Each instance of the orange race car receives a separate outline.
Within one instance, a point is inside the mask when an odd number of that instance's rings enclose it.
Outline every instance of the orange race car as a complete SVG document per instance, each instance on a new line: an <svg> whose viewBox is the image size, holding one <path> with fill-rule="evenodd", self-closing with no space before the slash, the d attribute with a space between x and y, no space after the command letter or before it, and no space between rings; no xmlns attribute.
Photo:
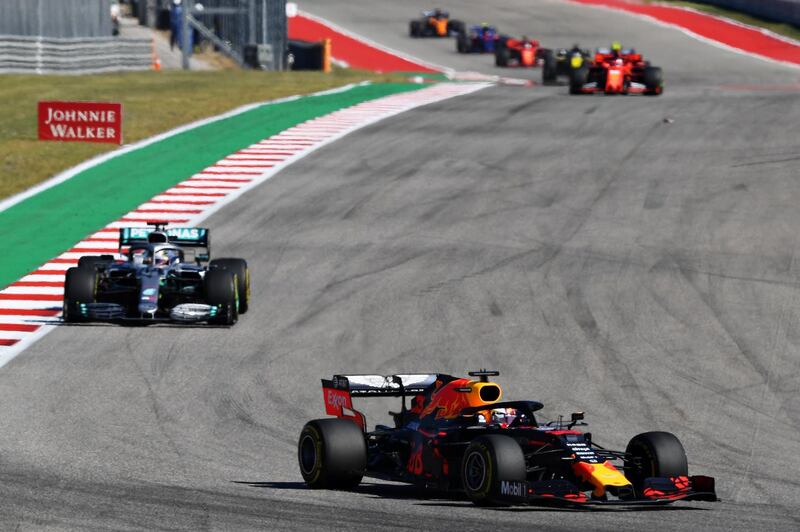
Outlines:
<svg viewBox="0 0 800 532"><path fill-rule="evenodd" d="M646 432L633 437L623 452L598 445L590 432L581 432L583 413L573 413L567 420L541 421L538 413L544 405L532 400L503 401L501 387L489 379L499 372L482 370L469 373L469 378L438 374L372 375L339 375L321 381L326 413L334 417L309 421L302 429L298 443L299 469L307 485L312 488L354 489L364 476L459 492L479 505L540 504L577 506L596 505L662 505L681 500L717 501L713 477L689 475L685 450L676 436L666 432ZM353 398L396 397L402 400L389 425L377 424L369 431L364 414L354 409Z"/></svg>
<svg viewBox="0 0 800 532"><path fill-rule="evenodd" d="M658 95L663 92L663 76L661 67L651 66L649 62L644 60L642 55L631 49L623 49L620 44L615 42L610 49L599 49L596 53L593 61L573 66L570 76L570 94L590 94L594 93L617 94L635 94Z"/></svg>
<svg viewBox="0 0 800 532"><path fill-rule="evenodd" d="M465 26L464 22L450 18L449 13L437 8L437 9L422 12L422 17L410 21L409 32L411 37L445 37L454 36L460 33L465 33Z"/></svg>

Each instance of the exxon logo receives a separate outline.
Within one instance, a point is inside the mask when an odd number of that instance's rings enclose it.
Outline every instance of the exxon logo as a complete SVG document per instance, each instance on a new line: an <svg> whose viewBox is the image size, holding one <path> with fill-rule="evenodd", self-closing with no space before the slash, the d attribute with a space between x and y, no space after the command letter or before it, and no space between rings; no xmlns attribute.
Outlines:
<svg viewBox="0 0 800 532"><path fill-rule="evenodd" d="M345 396L337 394L331 390L327 390L327 401L329 405L336 407L347 407L347 399Z"/></svg>
<svg viewBox="0 0 800 532"><path fill-rule="evenodd" d="M501 481L500 491L501 495L506 496L517 497L524 498L527 493L527 482L511 481Z"/></svg>

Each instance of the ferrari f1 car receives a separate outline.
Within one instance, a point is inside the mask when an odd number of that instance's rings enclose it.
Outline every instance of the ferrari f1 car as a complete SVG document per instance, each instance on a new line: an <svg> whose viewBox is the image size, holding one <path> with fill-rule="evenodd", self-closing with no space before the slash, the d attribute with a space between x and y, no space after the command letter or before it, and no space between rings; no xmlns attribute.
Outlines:
<svg viewBox="0 0 800 532"><path fill-rule="evenodd" d="M543 53L542 80L544 84L552 84L558 82L559 78L564 78L567 82L570 78L573 70L579 68L594 58L594 54L590 50L582 49L576 44L571 49L561 48L553 50L547 50Z"/></svg>
<svg viewBox="0 0 800 532"><path fill-rule="evenodd" d="M465 24L461 21L450 19L449 13L445 12L440 9L433 9L435 10L423 11L421 17L410 21L409 28L410 37L447 37L456 35L465 32Z"/></svg>
<svg viewBox="0 0 800 532"><path fill-rule="evenodd" d="M657 95L663 93L663 76L661 68L652 66L638 53L631 49L622 49L618 46L611 49L599 49L595 55L594 60L572 69L570 80L570 94L588 94L601 92L607 94L634 94Z"/></svg>
<svg viewBox="0 0 800 532"><path fill-rule="evenodd" d="M189 323L204 322L233 326L240 315L248 310L250 291L250 275L246 260L235 258L209 260L210 246L210 230L203 228L166 228L166 223L152 222L153 228L121 228L119 235L120 254L126 258L117 261L113 255L87 256L81 257L77 267L69 268L66 273L63 307L63 317L66 322L136 320L146 322L168 321Z"/></svg>
<svg viewBox="0 0 800 532"><path fill-rule="evenodd" d="M713 477L689 476L684 448L675 436L666 432L645 432L632 438L624 451L606 449L595 442L591 434L581 432L583 413L573 413L569 421L542 422L535 415L544 405L535 401L502 401L501 386L488 380L499 372L483 370L469 373L470 379L441 374L381 375L336 375L330 380L321 380L326 413L337 417L310 421L302 429L298 444L299 471L310 488L351 489L358 485L364 476L416 484L424 487L460 491L478 505L537 504L584 505L659 505L681 500L717 501ZM400 411L392 413L393 425L377 425L368 431L365 416L353 408L353 398L401 397ZM410 409L406 404L406 397L411 397Z"/></svg>
<svg viewBox="0 0 800 532"><path fill-rule="evenodd" d="M464 31L458 33L456 37L456 50L460 53L494 53L499 43L504 42L507 38L499 35L496 28L487 24L471 26Z"/></svg>
<svg viewBox="0 0 800 532"><path fill-rule="evenodd" d="M495 50L495 65L501 67L534 67L543 65L545 56L548 50L541 48L539 41L524 36L520 39L508 38L499 42Z"/></svg>

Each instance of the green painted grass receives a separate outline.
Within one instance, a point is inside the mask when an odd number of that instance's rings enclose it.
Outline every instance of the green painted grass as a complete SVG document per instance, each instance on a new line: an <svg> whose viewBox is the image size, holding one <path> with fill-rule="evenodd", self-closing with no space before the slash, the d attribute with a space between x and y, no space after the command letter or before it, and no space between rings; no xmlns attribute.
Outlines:
<svg viewBox="0 0 800 532"><path fill-rule="evenodd" d="M365 101L396 93L418 89L425 86L411 83L379 83L354 88L342 93L304 97L294 101L265 105L238 115L202 126L107 161L0 213L0 240L7 252L0 254L0 286L6 286L67 249L71 245L115 220L147 200L232 153L301 122Z"/></svg>

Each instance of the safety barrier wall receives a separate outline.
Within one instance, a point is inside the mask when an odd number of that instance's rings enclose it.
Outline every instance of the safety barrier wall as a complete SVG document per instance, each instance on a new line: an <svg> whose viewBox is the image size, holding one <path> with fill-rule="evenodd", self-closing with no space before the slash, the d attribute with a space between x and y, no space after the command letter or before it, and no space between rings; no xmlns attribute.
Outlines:
<svg viewBox="0 0 800 532"><path fill-rule="evenodd" d="M54 38L73 38L104 37L113 35L110 8L110 0L0 0L0 35L32 36Z"/></svg>
<svg viewBox="0 0 800 532"><path fill-rule="evenodd" d="M0 73L52 73L81 74L136 70L146 70L152 68L152 41L148 39L109 38L79 39L57 39L0 35Z"/></svg>
<svg viewBox="0 0 800 532"><path fill-rule="evenodd" d="M738 11L762 18L779 22L789 23L800 28L800 0L694 0L703 3L713 5Z"/></svg>

